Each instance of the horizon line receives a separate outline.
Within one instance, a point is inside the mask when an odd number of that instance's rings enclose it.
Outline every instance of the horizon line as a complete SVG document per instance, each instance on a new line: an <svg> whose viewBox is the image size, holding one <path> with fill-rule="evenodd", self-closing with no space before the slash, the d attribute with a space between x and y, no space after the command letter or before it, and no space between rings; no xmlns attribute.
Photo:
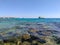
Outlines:
<svg viewBox="0 0 60 45"><path fill-rule="evenodd" d="M28 17L24 16L26 17L22 16L0 16L0 18L40 18L38 17L43 18L60 18L60 17L51 17L39 16L36 17L32 16Z"/></svg>

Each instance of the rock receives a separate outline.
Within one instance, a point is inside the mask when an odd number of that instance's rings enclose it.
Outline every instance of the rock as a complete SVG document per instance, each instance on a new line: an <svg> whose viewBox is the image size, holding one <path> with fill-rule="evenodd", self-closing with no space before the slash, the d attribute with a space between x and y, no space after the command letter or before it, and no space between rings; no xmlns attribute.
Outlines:
<svg viewBox="0 0 60 45"><path fill-rule="evenodd" d="M30 35L29 34L25 34L21 37L24 39L25 39L25 40L30 38Z"/></svg>
<svg viewBox="0 0 60 45"><path fill-rule="evenodd" d="M37 45L37 41L35 40L33 40L32 43L32 45Z"/></svg>
<svg viewBox="0 0 60 45"><path fill-rule="evenodd" d="M26 41L21 44L23 45L30 45L32 44Z"/></svg>

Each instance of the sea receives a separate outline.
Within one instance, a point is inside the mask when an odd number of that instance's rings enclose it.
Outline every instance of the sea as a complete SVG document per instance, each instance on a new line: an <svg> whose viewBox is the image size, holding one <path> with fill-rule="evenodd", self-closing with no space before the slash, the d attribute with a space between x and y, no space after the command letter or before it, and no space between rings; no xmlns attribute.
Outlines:
<svg viewBox="0 0 60 45"><path fill-rule="evenodd" d="M58 35L58 37L60 33L60 18L0 18L0 39L2 39L2 37L6 37L5 38L9 36L17 36L16 33L20 34L21 35L25 33L27 33L27 31L31 29L40 30L54 30L59 32L59 33L53 35Z"/></svg>

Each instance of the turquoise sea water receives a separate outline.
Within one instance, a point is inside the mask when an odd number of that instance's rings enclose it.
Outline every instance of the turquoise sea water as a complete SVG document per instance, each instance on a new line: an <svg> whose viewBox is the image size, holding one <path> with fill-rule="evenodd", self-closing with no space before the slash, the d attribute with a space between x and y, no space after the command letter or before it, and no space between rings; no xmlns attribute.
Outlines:
<svg viewBox="0 0 60 45"><path fill-rule="evenodd" d="M37 18L7 18L3 19L0 19L2 22L2 20L7 21L20 21L25 22L23 21L28 22L60 22L60 18L39 18L41 19Z"/></svg>
<svg viewBox="0 0 60 45"><path fill-rule="evenodd" d="M54 24L57 23L55 24L60 25L60 18L39 18L41 19L37 18L0 18L0 28L7 27L11 27L15 25L18 25L22 23L24 24L27 23L34 23L32 24L37 23L45 23L49 24L50 23Z"/></svg>
<svg viewBox="0 0 60 45"><path fill-rule="evenodd" d="M34 23L32 24L37 23L47 23L47 24L51 23L55 25L56 22L57 26L59 25L60 27L60 18L39 18L41 19L37 18L0 18L0 28L6 27L10 28L8 27L14 27L12 26L18 25L22 23L24 24L27 23Z"/></svg>
<svg viewBox="0 0 60 45"><path fill-rule="evenodd" d="M18 18L14 19L17 20L29 22L60 22L60 18L39 18L41 19L37 18Z"/></svg>

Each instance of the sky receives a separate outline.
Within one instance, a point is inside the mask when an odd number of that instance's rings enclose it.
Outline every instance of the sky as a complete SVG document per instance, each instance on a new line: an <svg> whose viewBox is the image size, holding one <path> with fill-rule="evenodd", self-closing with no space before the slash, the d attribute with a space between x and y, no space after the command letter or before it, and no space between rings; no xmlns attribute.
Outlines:
<svg viewBox="0 0 60 45"><path fill-rule="evenodd" d="M49 18L60 18L60 0L0 0L0 17L16 17L29 18L36 18L40 16L42 17Z"/></svg>

